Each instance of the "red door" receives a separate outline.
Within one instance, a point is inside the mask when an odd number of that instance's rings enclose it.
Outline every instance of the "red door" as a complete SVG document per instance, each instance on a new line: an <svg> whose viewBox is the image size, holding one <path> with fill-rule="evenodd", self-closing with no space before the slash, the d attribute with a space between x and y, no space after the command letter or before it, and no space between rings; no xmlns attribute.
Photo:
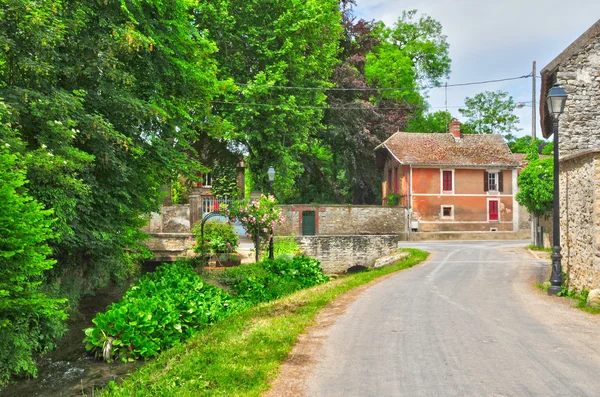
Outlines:
<svg viewBox="0 0 600 397"><path fill-rule="evenodd" d="M489 220L492 221L498 221L499 219L499 210L498 212L499 202L496 200L491 200L488 202L488 206Z"/></svg>

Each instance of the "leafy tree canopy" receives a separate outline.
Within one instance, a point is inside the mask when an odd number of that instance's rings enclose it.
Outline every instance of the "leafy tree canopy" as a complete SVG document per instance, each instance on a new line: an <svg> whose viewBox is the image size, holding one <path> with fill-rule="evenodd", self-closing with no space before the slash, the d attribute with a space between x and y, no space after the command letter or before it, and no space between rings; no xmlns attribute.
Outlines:
<svg viewBox="0 0 600 397"><path fill-rule="evenodd" d="M517 126L519 119L513 112L515 107L515 103L512 97L505 92L499 91L493 92L489 91L485 91L474 96L465 98L465 108L458 109L462 116L467 117L465 132L469 133L502 134L505 138L509 140L513 138L512 133L519 130Z"/></svg>
<svg viewBox="0 0 600 397"><path fill-rule="evenodd" d="M518 180L519 191L516 196L516 200L520 205L525 206L530 214L537 216L544 216L553 208L553 174L554 170L552 157L547 159L539 159L531 160L519 175Z"/></svg>
<svg viewBox="0 0 600 397"><path fill-rule="evenodd" d="M409 121L405 130L407 132L438 133L443 132L447 132L449 123L452 121L453 117L450 112L444 111L437 111L432 113L428 113L424 115L419 115Z"/></svg>

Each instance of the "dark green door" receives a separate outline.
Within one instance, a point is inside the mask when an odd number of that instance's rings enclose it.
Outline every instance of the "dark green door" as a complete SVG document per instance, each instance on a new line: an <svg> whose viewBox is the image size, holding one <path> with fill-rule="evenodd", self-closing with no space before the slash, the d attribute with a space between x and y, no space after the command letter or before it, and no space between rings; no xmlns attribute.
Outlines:
<svg viewBox="0 0 600 397"><path fill-rule="evenodd" d="M302 214L302 235L315 235L316 233L315 220L315 212L313 211L303 211Z"/></svg>

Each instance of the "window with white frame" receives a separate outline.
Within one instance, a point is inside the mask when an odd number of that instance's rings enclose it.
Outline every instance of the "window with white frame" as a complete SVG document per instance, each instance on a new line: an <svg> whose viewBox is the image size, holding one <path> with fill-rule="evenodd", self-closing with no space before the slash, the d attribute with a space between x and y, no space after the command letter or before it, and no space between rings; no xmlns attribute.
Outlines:
<svg viewBox="0 0 600 397"><path fill-rule="evenodd" d="M489 173L488 174L488 187L489 191L498 191L498 173L496 172L491 172Z"/></svg>
<svg viewBox="0 0 600 397"><path fill-rule="evenodd" d="M453 205L442 205L441 208L440 218L443 219L453 219L454 217L454 210Z"/></svg>

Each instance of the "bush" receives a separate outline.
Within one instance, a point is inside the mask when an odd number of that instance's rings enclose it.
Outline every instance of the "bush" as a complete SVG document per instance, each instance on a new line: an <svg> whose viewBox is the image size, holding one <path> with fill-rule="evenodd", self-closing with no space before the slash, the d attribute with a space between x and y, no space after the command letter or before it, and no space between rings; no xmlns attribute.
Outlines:
<svg viewBox="0 0 600 397"><path fill-rule="evenodd" d="M212 253L227 252L234 252L239 243L239 237L230 223L214 221L205 222L204 233L204 241L208 241L207 249ZM201 239L201 223L197 223L192 230L196 243L193 250L197 252L202 252L203 246Z"/></svg>
<svg viewBox="0 0 600 397"><path fill-rule="evenodd" d="M400 195L398 194L391 194L387 196L386 200L387 202L386 203L388 207L397 207L400 202Z"/></svg>
<svg viewBox="0 0 600 397"><path fill-rule="evenodd" d="M23 188L25 184L25 168L18 156L10 153L9 149L11 145L0 140L0 379L0 387L6 383L11 374L35 376L37 371L33 355L53 348L55 339L65 331L62 322L66 317L63 308L64 300L51 299L39 290L46 270L51 269L55 261L47 258L51 251L46 241L54 235L50 228L52 211L44 210L42 205L28 195ZM0 124L0 137L2 132Z"/></svg>
<svg viewBox="0 0 600 397"><path fill-rule="evenodd" d="M291 259L279 258L272 260L265 260L255 264L242 266L224 271L219 278L220 282L231 287L236 297L255 304L280 298L298 290L323 283L330 280L322 271L318 260L304 256L298 256Z"/></svg>
<svg viewBox="0 0 600 397"><path fill-rule="evenodd" d="M294 236L287 236L285 237L275 237L273 251L275 256L285 255L289 254L294 255L300 255L301 251L298 245Z"/></svg>
<svg viewBox="0 0 600 397"><path fill-rule="evenodd" d="M160 351L188 338L201 328L211 324L227 316L234 311L244 306L222 290L204 283L188 264L177 262L173 264L162 264L156 272L145 275L138 283L129 289L121 301L110 306L105 313L99 313L92 322L97 326L85 329L86 349L109 360L113 357L126 361L154 356Z"/></svg>

